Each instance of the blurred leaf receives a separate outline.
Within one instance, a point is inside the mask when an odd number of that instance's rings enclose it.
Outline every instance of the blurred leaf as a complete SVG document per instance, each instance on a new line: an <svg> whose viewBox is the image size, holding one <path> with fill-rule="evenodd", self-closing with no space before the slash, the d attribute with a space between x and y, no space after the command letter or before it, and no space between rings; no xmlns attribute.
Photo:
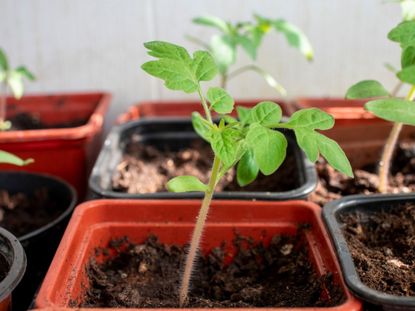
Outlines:
<svg viewBox="0 0 415 311"><path fill-rule="evenodd" d="M352 86L347 90L346 97L348 99L364 99L368 98L388 96L389 94L388 92L383 86L380 82L373 80L365 80L357 83Z"/></svg>
<svg viewBox="0 0 415 311"><path fill-rule="evenodd" d="M168 191L173 192L195 192L197 191L204 192L207 190L207 186L203 183L196 177L192 176L180 176L172 179L168 181L167 186Z"/></svg>

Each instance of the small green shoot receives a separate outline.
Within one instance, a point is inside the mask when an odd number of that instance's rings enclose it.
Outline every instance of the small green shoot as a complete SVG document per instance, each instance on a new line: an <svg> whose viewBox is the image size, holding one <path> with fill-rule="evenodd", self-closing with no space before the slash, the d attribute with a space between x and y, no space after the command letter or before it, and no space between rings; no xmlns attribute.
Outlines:
<svg viewBox="0 0 415 311"><path fill-rule="evenodd" d="M6 55L4 51L0 47L0 82L1 86L0 95L0 131L8 130L11 126L11 122L7 121L6 120L7 96L9 88L16 99L19 99L23 96L24 90L23 78L33 81L35 78L33 74L24 66L20 66L14 69L10 68L8 60Z"/></svg>
<svg viewBox="0 0 415 311"><path fill-rule="evenodd" d="M415 126L415 106L413 102L415 95L415 20L401 22L389 32L388 37L391 41L399 43L402 49L401 56L401 69L395 73L401 84L405 83L410 85L410 90L405 99L396 97L396 92L389 94L379 81L371 80L362 81L350 87L346 94L346 98L351 99L373 99L365 104L365 109L382 119L394 122L393 127L386 142L379 165L379 184L378 191L382 193L387 192L388 184L388 177L393 154L403 125L411 125Z"/></svg>
<svg viewBox="0 0 415 311"><path fill-rule="evenodd" d="M18 166L24 166L30 164L34 162L34 160L30 158L25 160L24 160L20 158L15 155L5 151L0 150L0 163L6 164L10 164Z"/></svg>
<svg viewBox="0 0 415 311"><path fill-rule="evenodd" d="M313 108L296 111L287 122L282 122L282 112L279 105L270 101L261 102L251 109L238 107L238 120L228 115L234 110L234 99L221 87L210 87L204 95L200 82L212 80L219 71L210 52L198 51L191 56L184 47L165 42L156 41L143 44L148 50L148 54L157 58L142 65L142 69L151 75L163 80L167 88L192 93L197 93L205 112L205 117L196 112L192 114L193 127L200 136L209 143L214 153L213 168L207 185L194 176L178 176L169 181L167 187L169 191L180 192L199 191L205 194L199 213L187 257L179 295L179 302L182 307L186 303L190 281L197 252L214 191L219 181L232 167L237 166L237 181L242 187L255 180L260 171L264 175L273 174L280 166L286 157L287 139L279 129L286 129L294 131L298 144L310 160L315 162L320 154L336 169L349 176L353 176L350 164L345 154L337 143L319 132L333 127L334 121L332 116L321 110ZM197 22L211 25L219 29L227 31L229 25L215 19L204 19ZM219 122L214 122L211 116L212 111L219 113Z"/></svg>
<svg viewBox="0 0 415 311"><path fill-rule="evenodd" d="M272 29L284 35L289 45L299 50L310 62L313 58L313 49L308 39L302 31L296 26L283 19L270 19L258 15L254 15L254 21L239 22L231 23L214 16L205 16L194 18L193 23L204 26L215 28L220 33L211 37L210 42L204 42L197 38L190 36L186 36L190 40L210 51L217 64L221 78L221 87L225 89L229 80L247 71L253 71L260 75L269 85L282 95L286 96L286 90L270 73L254 64L247 65L230 72L230 68L236 61L239 47L245 52L252 61L256 60L259 48L265 35L269 33Z"/></svg>

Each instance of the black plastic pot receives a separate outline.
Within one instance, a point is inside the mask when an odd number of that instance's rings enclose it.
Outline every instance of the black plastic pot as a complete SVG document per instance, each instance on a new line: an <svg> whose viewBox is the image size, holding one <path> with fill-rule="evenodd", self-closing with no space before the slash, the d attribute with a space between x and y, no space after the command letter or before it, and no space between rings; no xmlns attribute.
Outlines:
<svg viewBox="0 0 415 311"><path fill-rule="evenodd" d="M350 196L331 202L324 206L323 211L323 218L328 228L338 256L346 283L352 292L354 294L373 307L374 305L385 310L415 310L415 297L407 297L388 294L370 288L362 283L357 272L345 238L342 231L343 224L340 220L340 216L349 213L357 212L365 214L370 214L382 210L386 211L392 208L405 203L411 203L415 204L415 193L410 194L384 195L356 195Z"/></svg>
<svg viewBox="0 0 415 311"><path fill-rule="evenodd" d="M23 277L26 267L26 257L22 246L16 237L6 230L0 227L0 264L2 268L6 265L8 270L7 274L4 279L0 280L0 311L8 311L11 305L11 299L12 293Z"/></svg>
<svg viewBox="0 0 415 311"><path fill-rule="evenodd" d="M26 273L14 292L13 299L13 310L19 311L28 309L33 300L33 297L36 291L40 286L56 250L74 208L77 200L77 196L74 188L62 180L52 176L22 172L0 172L0 189L4 189L11 193L24 193L30 196L37 189L46 187L49 191L50 198L56 202L60 212L59 216L51 222L41 227L22 236L18 236L18 239L24 248L27 258L27 266Z"/></svg>
<svg viewBox="0 0 415 311"><path fill-rule="evenodd" d="M91 198L153 199L196 198L200 198L204 195L200 192L186 193L174 193L164 192L144 194L130 194L112 190L111 180L117 166L120 162L127 144L132 134L139 136L138 143L151 145L157 148L161 148L169 146L170 150L178 150L189 146L196 140L201 140L194 131L190 120L181 118L170 118L168 119L144 119L127 123L113 128L106 140L91 174L89 181L90 193ZM295 158L296 171L298 176L297 181L298 187L288 191L280 192L243 192L229 191L219 192L215 194L215 198L220 199L272 200L304 199L315 189L317 182L317 175L313 164L307 160L305 156L296 143L292 132L287 132L288 144L287 156Z"/></svg>

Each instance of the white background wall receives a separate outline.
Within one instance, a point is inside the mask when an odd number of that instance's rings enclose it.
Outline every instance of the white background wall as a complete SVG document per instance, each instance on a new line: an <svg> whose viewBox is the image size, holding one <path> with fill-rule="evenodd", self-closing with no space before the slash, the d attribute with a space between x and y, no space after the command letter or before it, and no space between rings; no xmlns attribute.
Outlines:
<svg viewBox="0 0 415 311"><path fill-rule="evenodd" d="M376 78L391 88L396 80L384 66L385 61L399 67L399 47L386 39L387 32L400 21L400 5L380 0L184 0L0 0L0 45L10 56L12 65L26 64L39 78L35 83L26 84L29 93L89 90L109 90L114 96L108 126L115 116L126 109L131 104L144 99L185 98L182 93L165 90L160 81L149 77L139 68L148 58L141 43L149 40L160 39L182 44L191 49L197 48L184 38L184 33L206 38L215 31L191 24L191 18L200 15L209 14L232 20L238 19L247 20L256 12L267 17L280 17L298 25L306 32L315 50L315 61L310 64L295 50L289 47L281 35L273 34L267 37L258 55L258 64L269 70L288 89L289 97L304 96L343 96L347 87L361 79ZM235 97L244 98L275 97L276 93L252 72L230 82L229 90ZM242 56L239 65L248 60Z"/></svg>

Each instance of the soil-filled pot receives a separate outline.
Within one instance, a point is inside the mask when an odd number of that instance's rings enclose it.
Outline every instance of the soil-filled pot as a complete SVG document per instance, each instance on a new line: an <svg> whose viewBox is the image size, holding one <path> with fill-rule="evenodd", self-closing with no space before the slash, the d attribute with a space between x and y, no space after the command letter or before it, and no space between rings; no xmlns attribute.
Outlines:
<svg viewBox="0 0 415 311"><path fill-rule="evenodd" d="M117 123L119 124L140 118L152 118L159 117L163 118L176 117L187 117L191 116L192 112L196 111L202 114L205 114L203 108L200 102L192 101L180 101L144 101L130 107L127 112L120 115L117 119ZM295 110L293 104L278 100L273 100L281 106L284 117L285 116L290 116ZM262 100L236 100L236 106L240 106L248 108L253 107ZM235 115L235 109L232 115Z"/></svg>
<svg viewBox="0 0 415 311"><path fill-rule="evenodd" d="M87 179L101 145L103 123L110 101L111 95L104 93L87 93L83 94L66 94L26 96L19 100L8 98L7 107L7 117L12 123L12 130L0 132L0 150L5 150L13 153L23 158L33 158L35 162L20 169L27 171L45 173L59 177L74 185L81 199L84 195L87 185ZM16 166L1 164L0 170L16 170Z"/></svg>
<svg viewBox="0 0 415 311"><path fill-rule="evenodd" d="M352 196L331 202L324 207L324 219L327 225L336 249L347 285L353 293L372 306L380 306L385 310L415 310L415 194L406 194L404 195L386 195Z"/></svg>
<svg viewBox="0 0 415 311"><path fill-rule="evenodd" d="M392 127L393 123L377 118L372 114L364 110L365 101L361 100L348 100L336 98L301 98L296 101L295 106L299 109L314 107L319 108L331 114L335 119L335 126L331 129L325 132L325 134L339 143L347 154L353 168L361 168L366 165L375 163L379 158L383 147ZM404 126L400 135L400 140L415 140L415 128L410 126Z"/></svg>
<svg viewBox="0 0 415 311"><path fill-rule="evenodd" d="M106 141L91 174L89 184L92 197L99 198L141 198L145 199L162 198L201 198L204 194L200 192L188 193L170 193L165 190L165 184L170 178L180 175L197 175L203 182L207 180L213 156L207 143L197 136L189 119L179 119L144 119L130 122L113 128ZM239 187L236 182L234 172L224 177L223 184L219 185L221 191L215 194L215 198L228 199L244 199L281 200L305 198L312 192L316 185L316 174L313 164L307 160L303 152L299 149L291 132L288 132L288 145L287 158L277 172L270 176L260 175L255 182L244 188Z"/></svg>
<svg viewBox="0 0 415 311"><path fill-rule="evenodd" d="M12 293L21 280L24 274L26 266L26 257L23 248L17 238L5 229L0 228L0 311L7 311L11 310L11 299Z"/></svg>
<svg viewBox="0 0 415 311"><path fill-rule="evenodd" d="M87 202L77 207L67 229L35 302L36 308L48 308L71 307L75 309L86 304L96 285L87 277L92 275L94 267L108 263L119 255L126 256L133 254L133 260L146 246L143 241L154 241L154 237L147 239L151 235L155 235L164 246L165 255L153 257L156 262L161 262L162 258L171 258L167 265L178 277L182 267L182 256L178 267L172 258L188 241L194 226L194 221L201 204L201 200L97 200ZM314 292L314 300L333 301L338 298L332 310L360 310L360 303L349 294L343 285L341 276L335 257L322 221L320 208L314 204L303 201L270 202L230 201L212 201L210 214L206 225L201 247L203 256L199 257L192 287L196 288L197 274L204 276L203 258L215 259L218 253L216 247L222 246L222 268L230 265L238 259L237 248L246 253L256 245L262 245L266 248L276 241L284 241L290 237L301 236L300 244L285 244L276 255L279 259L303 252L315 278L330 280L330 286L324 282L318 283L319 292ZM266 284L285 283L287 279L292 279L280 289L290 297L294 307L306 292L295 292L290 282L294 280L284 273L285 269L281 267L269 273L276 277ZM151 263L138 263L133 261L134 272L124 274L123 268L119 265L115 274L125 279L136 274L154 271ZM139 299L143 297L138 291L150 282L136 279L131 282L139 286L132 292L127 289L116 298ZM262 261L267 259L261 257L261 250L253 255L256 264L248 261L241 265L261 266ZM305 266L298 274L293 274L294 279L307 275ZM173 290L162 287L161 292L170 293L177 292L176 284ZM162 283L169 283L172 278L165 276L162 269ZM89 304L87 310L105 310ZM240 238L243 244L240 249L234 238ZM111 306L123 308L122 303L118 304L113 302ZM320 310L309 306L310 307L300 310ZM98 295L105 297L104 293L97 289ZM133 247L125 248L125 241ZM214 280L207 282L209 289ZM131 306L132 310L140 310L135 306ZM241 238L249 236L251 240ZM96 275L97 279L103 280L100 276Z"/></svg>
<svg viewBox="0 0 415 311"><path fill-rule="evenodd" d="M13 297L14 311L27 310L32 301L33 297L41 282L53 257L77 200L75 190L67 183L55 177L45 175L21 172L0 172L0 209L1 215L0 226L10 230L19 240L25 250L27 258L27 267L25 275L17 288Z"/></svg>

